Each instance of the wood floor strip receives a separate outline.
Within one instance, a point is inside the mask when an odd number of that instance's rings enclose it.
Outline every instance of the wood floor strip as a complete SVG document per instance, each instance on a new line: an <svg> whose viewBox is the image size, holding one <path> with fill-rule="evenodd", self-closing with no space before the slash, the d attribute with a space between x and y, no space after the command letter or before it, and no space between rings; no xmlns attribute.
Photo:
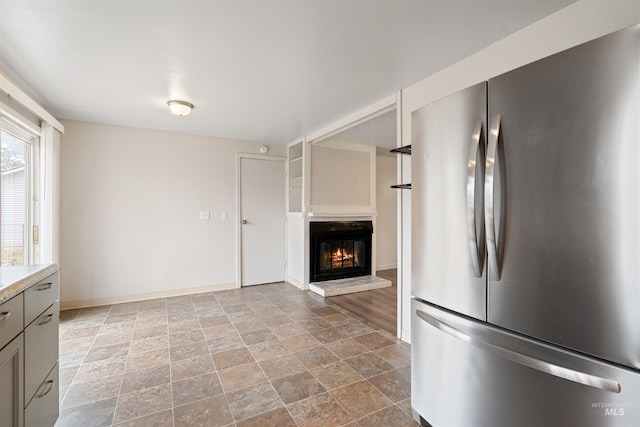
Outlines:
<svg viewBox="0 0 640 427"><path fill-rule="evenodd" d="M332 302L362 317L377 326L395 335L397 332L397 269L377 271L376 275L392 281L392 286L385 288L331 297L327 298Z"/></svg>

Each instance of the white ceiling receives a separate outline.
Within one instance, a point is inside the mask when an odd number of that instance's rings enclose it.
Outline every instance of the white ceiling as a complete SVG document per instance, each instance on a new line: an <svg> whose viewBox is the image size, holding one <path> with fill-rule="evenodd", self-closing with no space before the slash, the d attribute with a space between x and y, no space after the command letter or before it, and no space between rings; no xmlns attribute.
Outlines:
<svg viewBox="0 0 640 427"><path fill-rule="evenodd" d="M564 7L575 0L424 0L341 1L269 0L255 1L131 0L0 0L0 67L58 118L283 144L322 127L403 88ZM166 103L169 98L185 99L196 105L192 115L183 118L170 115Z"/></svg>

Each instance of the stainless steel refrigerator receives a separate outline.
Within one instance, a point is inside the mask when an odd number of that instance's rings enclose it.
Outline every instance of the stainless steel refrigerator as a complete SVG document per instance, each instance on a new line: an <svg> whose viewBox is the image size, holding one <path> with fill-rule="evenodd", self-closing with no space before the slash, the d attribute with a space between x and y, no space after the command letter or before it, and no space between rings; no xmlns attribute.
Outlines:
<svg viewBox="0 0 640 427"><path fill-rule="evenodd" d="M444 98L413 113L412 122L412 403L414 418L424 426L599 426L640 426L640 25L600 38L528 65Z"/></svg>

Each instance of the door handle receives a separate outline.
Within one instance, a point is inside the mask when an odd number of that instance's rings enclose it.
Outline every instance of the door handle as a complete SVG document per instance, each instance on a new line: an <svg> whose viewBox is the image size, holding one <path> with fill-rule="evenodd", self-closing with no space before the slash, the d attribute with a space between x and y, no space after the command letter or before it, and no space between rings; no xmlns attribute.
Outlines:
<svg viewBox="0 0 640 427"><path fill-rule="evenodd" d="M479 161L482 168L484 145L482 138L482 120L477 120L471 138L467 168L467 219L469 243L473 273L477 277L482 277L484 265L484 258L485 254L484 249L484 223L481 229L481 234L478 239L476 228L476 173ZM478 155L479 151L481 156L481 160L478 160ZM484 221L483 213L480 222Z"/></svg>
<svg viewBox="0 0 640 427"><path fill-rule="evenodd" d="M3 322L10 317L11 313L10 311L6 311L1 313L0 314L0 323Z"/></svg>
<svg viewBox="0 0 640 427"><path fill-rule="evenodd" d="M248 221L246 220L242 220L242 224L244 225L248 224Z"/></svg>
<svg viewBox="0 0 640 427"><path fill-rule="evenodd" d="M485 166L484 212L485 220L489 275L491 280L496 281L500 281L500 275L498 259L498 251L496 235L496 224L494 194L494 188L495 168L498 142L501 129L501 114L496 114L492 119L489 134Z"/></svg>
<svg viewBox="0 0 640 427"><path fill-rule="evenodd" d="M50 315L43 316L42 320L38 323L38 326L41 326L49 323L53 320L54 316L53 314L48 314Z"/></svg>
<svg viewBox="0 0 640 427"><path fill-rule="evenodd" d="M41 398L45 396L53 389L54 381L55 380L50 380L43 384L44 388L44 390L40 392L36 395L37 398Z"/></svg>
<svg viewBox="0 0 640 427"><path fill-rule="evenodd" d="M482 339L468 335L452 326L437 318L420 310L416 310L416 315L427 323L445 333L464 342L475 346L492 353L500 357L530 368L576 383L614 393L620 393L622 387L617 381L600 377L555 364L520 353L494 344Z"/></svg>
<svg viewBox="0 0 640 427"><path fill-rule="evenodd" d="M39 286L34 290L39 291L43 291L51 289L53 284L51 283L46 283L44 284Z"/></svg>

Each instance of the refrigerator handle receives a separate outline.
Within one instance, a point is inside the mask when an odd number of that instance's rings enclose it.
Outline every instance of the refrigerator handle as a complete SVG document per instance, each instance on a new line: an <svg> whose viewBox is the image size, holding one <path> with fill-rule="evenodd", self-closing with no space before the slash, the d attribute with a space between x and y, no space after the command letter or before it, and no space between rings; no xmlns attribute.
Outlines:
<svg viewBox="0 0 640 427"><path fill-rule="evenodd" d="M494 182L498 140L501 129L501 114L496 114L492 119L490 125L485 167L484 210L488 259L487 261L489 278L494 281L500 281L500 276L498 257L498 251L496 235L496 225L494 195Z"/></svg>
<svg viewBox="0 0 640 427"><path fill-rule="evenodd" d="M622 387L617 381L596 376L544 361L488 342L479 338L470 336L450 325L420 310L416 310L416 315L427 323L443 332L464 342L475 346L503 358L527 367L576 383L614 393L620 393Z"/></svg>
<svg viewBox="0 0 640 427"><path fill-rule="evenodd" d="M467 168L468 173L467 178L467 187L466 191L467 197L467 219L469 243L473 273L477 277L482 277L484 265L484 239L484 225L481 229L481 234L478 239L476 228L476 172L479 161L482 167L484 147L482 139L482 120L477 120L474 127L470 144ZM478 154L479 150L482 158L478 161ZM480 223L484 221L483 214L481 214Z"/></svg>

